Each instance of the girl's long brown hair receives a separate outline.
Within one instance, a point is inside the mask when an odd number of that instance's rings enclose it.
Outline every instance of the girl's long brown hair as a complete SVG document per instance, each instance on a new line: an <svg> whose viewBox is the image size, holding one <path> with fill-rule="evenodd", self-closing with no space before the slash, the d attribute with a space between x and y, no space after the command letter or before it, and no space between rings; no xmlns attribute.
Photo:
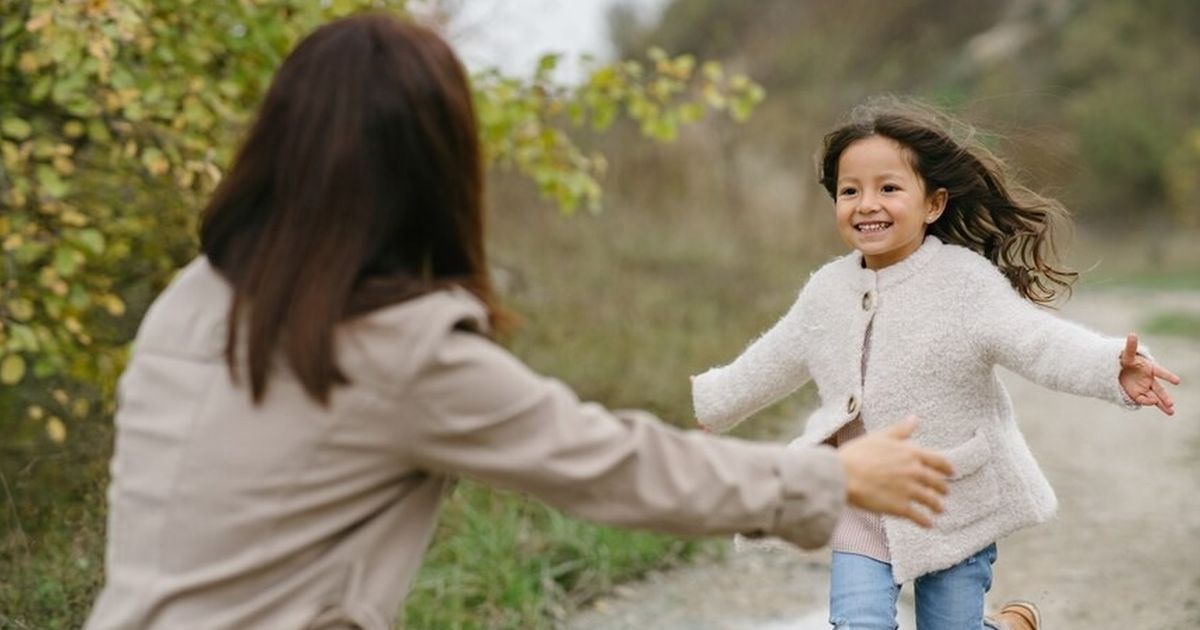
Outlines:
<svg viewBox="0 0 1200 630"><path fill-rule="evenodd" d="M1070 289L1078 274L1061 266L1059 259L1059 230L1069 227L1069 212L1059 203L1012 181L1003 162L976 140L972 131L960 142L953 138L950 130L966 126L925 105L893 98L879 98L853 109L845 123L825 136L818 174L823 186L835 200L840 155L855 141L877 135L892 139L907 149L914 169L930 194L942 187L949 193L945 211L927 230L943 241L972 249L991 261L1025 299L1044 305Z"/></svg>
<svg viewBox="0 0 1200 630"><path fill-rule="evenodd" d="M500 319L485 262L481 162L475 115L465 70L446 43L429 30L380 14L363 14L323 25L300 42L278 70L234 163L203 213L200 237L204 254L233 286L226 354L230 370L237 376L237 337L243 333L252 395L256 402L262 400L275 351L279 346L308 394L324 405L334 384L347 381L335 363L334 326L351 317L449 285L463 286L487 304L492 320Z"/></svg>

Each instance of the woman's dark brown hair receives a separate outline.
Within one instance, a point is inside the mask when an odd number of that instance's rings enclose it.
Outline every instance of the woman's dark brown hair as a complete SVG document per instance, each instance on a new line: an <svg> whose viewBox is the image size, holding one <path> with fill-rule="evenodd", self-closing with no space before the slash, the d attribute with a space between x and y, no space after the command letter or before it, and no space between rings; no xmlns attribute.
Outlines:
<svg viewBox="0 0 1200 630"><path fill-rule="evenodd" d="M1064 291L1068 293L1077 274L1060 266L1056 230L1068 226L1069 214L1059 202L1037 194L1009 179L1004 163L974 139L976 134L969 129L960 143L953 138L950 130L966 126L924 105L894 98L879 98L853 109L845 123L825 136L818 175L823 186L835 200L839 158L851 143L875 135L892 139L907 150L912 165L929 194L943 187L949 195L945 211L927 230L944 242L966 246L987 258L1004 273L1016 290L1026 299L1046 305Z"/></svg>
<svg viewBox="0 0 1200 630"><path fill-rule="evenodd" d="M494 320L499 317L485 262L480 151L472 99L464 69L447 44L430 30L380 14L363 14L323 25L300 42L278 70L234 163L204 211L200 230L202 251L234 288L226 353L230 369L237 376L238 335L245 335L245 354L254 401L262 400L275 351L280 347L299 380L314 399L325 405L333 385L347 381L335 363L334 328L348 318L449 285L460 285L482 299Z"/></svg>

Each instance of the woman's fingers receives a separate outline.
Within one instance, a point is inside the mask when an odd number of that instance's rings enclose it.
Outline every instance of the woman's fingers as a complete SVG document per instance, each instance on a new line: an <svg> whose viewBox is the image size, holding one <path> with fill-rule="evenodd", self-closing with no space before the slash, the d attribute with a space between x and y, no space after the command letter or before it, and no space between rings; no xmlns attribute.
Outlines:
<svg viewBox="0 0 1200 630"><path fill-rule="evenodd" d="M916 429L918 424L918 420L915 416L909 415L899 422L882 430L883 434L899 439L907 439Z"/></svg>
<svg viewBox="0 0 1200 630"><path fill-rule="evenodd" d="M913 522L919 526L926 529L932 528L933 524L931 517L917 509L914 506L910 505L897 515L907 519Z"/></svg>
<svg viewBox="0 0 1200 630"><path fill-rule="evenodd" d="M871 512L895 515L910 520L923 527L930 527L933 523L926 511L941 512L941 497L949 490L946 478L951 469L944 457L910 443L907 439L917 424L909 418L893 427L852 440L839 448L838 453L846 473L848 502L855 506Z"/></svg>
<svg viewBox="0 0 1200 630"><path fill-rule="evenodd" d="M936 470L923 465L921 471L918 476L919 482L926 487L931 489L939 495L943 495L947 493L949 489L949 485L945 475L950 473L943 474Z"/></svg>
<svg viewBox="0 0 1200 630"><path fill-rule="evenodd" d="M934 513L941 513L943 510L941 498L942 493L936 491L929 487L919 485L913 488L913 500L918 503L924 506Z"/></svg>
<svg viewBox="0 0 1200 630"><path fill-rule="evenodd" d="M918 449L918 456L922 464L945 477L953 476L953 469L950 463L944 456L922 449Z"/></svg>

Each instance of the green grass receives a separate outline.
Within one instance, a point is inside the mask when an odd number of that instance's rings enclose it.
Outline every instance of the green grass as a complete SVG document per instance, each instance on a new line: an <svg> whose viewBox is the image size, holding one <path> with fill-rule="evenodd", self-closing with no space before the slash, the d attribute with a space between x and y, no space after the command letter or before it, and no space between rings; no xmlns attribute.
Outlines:
<svg viewBox="0 0 1200 630"><path fill-rule="evenodd" d="M1169 269L1147 269L1109 273L1085 273L1081 282L1082 286L1097 288L1129 288L1176 291L1200 291L1200 267L1189 267Z"/></svg>
<svg viewBox="0 0 1200 630"><path fill-rule="evenodd" d="M562 618L573 605L609 590L615 583L640 576L647 570L685 559L701 547L699 543L665 536L599 527L572 519L533 501L505 493L497 493L473 483L463 483L443 512L441 529L407 603L404 624L417 628L526 628L549 627Z"/></svg>
<svg viewBox="0 0 1200 630"><path fill-rule="evenodd" d="M81 628L101 582L104 545L104 487L107 482L107 454L111 431L107 425L99 423L80 427L65 449L45 441L19 455L5 450L0 465L0 629Z"/></svg>
<svg viewBox="0 0 1200 630"><path fill-rule="evenodd" d="M1200 340L1200 315L1195 313L1177 312L1166 312L1155 315L1144 324L1142 328L1149 334L1174 336Z"/></svg>

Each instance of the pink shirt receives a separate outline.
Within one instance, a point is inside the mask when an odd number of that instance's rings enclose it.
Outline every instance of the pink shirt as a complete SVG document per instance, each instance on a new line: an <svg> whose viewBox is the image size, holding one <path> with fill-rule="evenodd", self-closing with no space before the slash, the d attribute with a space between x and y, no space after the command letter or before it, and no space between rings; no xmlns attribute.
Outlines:
<svg viewBox="0 0 1200 630"><path fill-rule="evenodd" d="M831 548L835 551L863 555L882 562L890 563L890 555L881 517L877 514L867 512L852 506L847 505L832 535ZM861 419L855 419L841 428L832 438L831 445L838 447L855 438L865 434L865 427Z"/></svg>

